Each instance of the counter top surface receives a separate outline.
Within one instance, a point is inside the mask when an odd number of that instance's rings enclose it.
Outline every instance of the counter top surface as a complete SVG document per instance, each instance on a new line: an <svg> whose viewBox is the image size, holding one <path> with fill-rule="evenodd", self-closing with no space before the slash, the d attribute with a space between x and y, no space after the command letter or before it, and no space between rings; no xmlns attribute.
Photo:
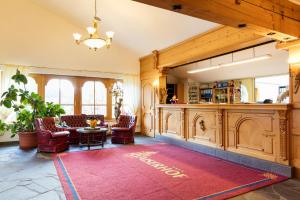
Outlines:
<svg viewBox="0 0 300 200"><path fill-rule="evenodd" d="M262 110L286 110L290 109L291 105L289 104L257 104L253 103L247 104L218 104L212 103L214 104L158 104L157 107L162 108L205 108L224 109L247 109Z"/></svg>

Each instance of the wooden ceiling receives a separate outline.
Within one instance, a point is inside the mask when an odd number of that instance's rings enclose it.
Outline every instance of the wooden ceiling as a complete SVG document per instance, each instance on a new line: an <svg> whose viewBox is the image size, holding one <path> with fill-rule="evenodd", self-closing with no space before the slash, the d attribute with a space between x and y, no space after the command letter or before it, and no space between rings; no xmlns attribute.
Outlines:
<svg viewBox="0 0 300 200"><path fill-rule="evenodd" d="M282 41L287 41L297 39L300 37L300 6L290 2L287 0L208 0L201 1L191 0L133 0L136 1L161 8L170 10L195 17L217 23L233 27L246 29L252 31L257 34Z"/></svg>

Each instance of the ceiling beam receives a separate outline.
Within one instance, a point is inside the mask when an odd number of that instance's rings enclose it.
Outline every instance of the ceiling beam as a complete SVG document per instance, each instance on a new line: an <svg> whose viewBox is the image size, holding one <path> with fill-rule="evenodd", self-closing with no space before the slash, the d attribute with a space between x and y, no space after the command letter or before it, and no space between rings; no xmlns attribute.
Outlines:
<svg viewBox="0 0 300 200"><path fill-rule="evenodd" d="M300 46L300 39L298 40L291 41L285 42L278 42L276 46L277 49L288 49L293 47Z"/></svg>
<svg viewBox="0 0 300 200"><path fill-rule="evenodd" d="M284 41L288 41L300 38L300 6L292 3L287 0L204 0L200 1L194 0L133 0L135 1L161 8L181 13L187 15L213 22L238 28L238 27L252 31L257 34L264 36L270 37L277 40Z"/></svg>
<svg viewBox="0 0 300 200"><path fill-rule="evenodd" d="M156 52L140 58L141 69L141 73L142 73L156 69L161 69L167 67L174 67L180 65L185 64L196 61L205 59L241 49L260 44L272 40L272 39L255 34L251 32L240 29L234 28L227 26L221 26L205 33L202 33L189 39L161 50L152 52Z"/></svg>

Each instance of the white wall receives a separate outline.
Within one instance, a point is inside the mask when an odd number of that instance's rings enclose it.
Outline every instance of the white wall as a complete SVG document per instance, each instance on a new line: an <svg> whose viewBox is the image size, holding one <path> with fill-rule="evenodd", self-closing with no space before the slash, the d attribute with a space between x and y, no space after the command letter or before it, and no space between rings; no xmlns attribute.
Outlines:
<svg viewBox="0 0 300 200"><path fill-rule="evenodd" d="M35 66L55 68L65 69L86 70L104 72L112 72L132 74L139 74L139 64L138 55L132 52L128 49L114 42L110 50L104 49L96 51L90 50L84 45L77 46L73 40L72 33L77 31L84 33L85 31L51 12L27 0L0 0L1 4L0 9L0 64L14 64L30 66Z"/></svg>

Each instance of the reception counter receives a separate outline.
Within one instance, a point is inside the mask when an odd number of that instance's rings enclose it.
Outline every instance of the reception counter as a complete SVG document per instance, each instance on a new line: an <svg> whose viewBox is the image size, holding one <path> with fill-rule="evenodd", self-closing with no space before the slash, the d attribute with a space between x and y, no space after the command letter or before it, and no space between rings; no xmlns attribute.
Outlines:
<svg viewBox="0 0 300 200"><path fill-rule="evenodd" d="M189 142L196 143L207 146L254 157L286 165L289 165L289 116L290 104L171 104L161 104L156 106L157 118L157 128L158 134Z"/></svg>

